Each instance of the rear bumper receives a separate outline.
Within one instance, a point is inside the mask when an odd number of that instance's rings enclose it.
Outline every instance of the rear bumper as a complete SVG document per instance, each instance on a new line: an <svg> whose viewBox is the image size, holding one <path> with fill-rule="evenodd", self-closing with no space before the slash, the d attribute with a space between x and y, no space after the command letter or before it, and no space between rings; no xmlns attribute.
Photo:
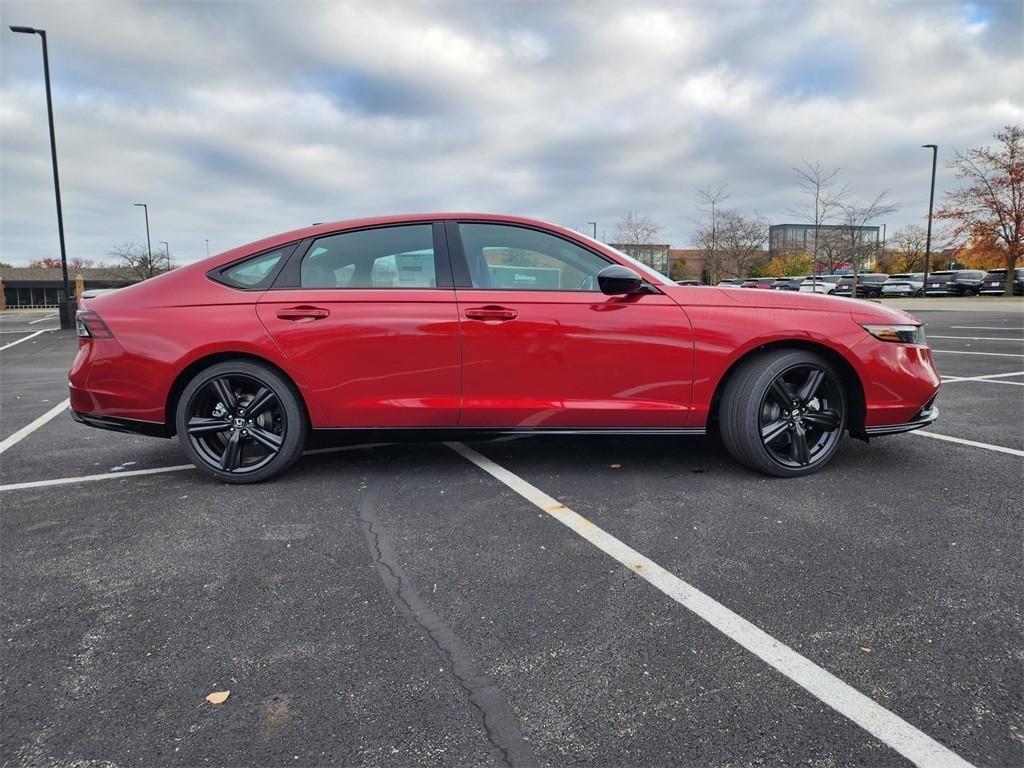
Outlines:
<svg viewBox="0 0 1024 768"><path fill-rule="evenodd" d="M114 431L137 434L153 437L169 438L171 435L165 424L161 422L153 422L96 414L91 414L72 410L71 415L75 421L97 428Z"/></svg>
<svg viewBox="0 0 1024 768"><path fill-rule="evenodd" d="M936 421L939 415L939 410L934 404L934 399L919 411L911 421L901 424L866 427L865 432L869 437L882 436L907 432L930 425Z"/></svg>

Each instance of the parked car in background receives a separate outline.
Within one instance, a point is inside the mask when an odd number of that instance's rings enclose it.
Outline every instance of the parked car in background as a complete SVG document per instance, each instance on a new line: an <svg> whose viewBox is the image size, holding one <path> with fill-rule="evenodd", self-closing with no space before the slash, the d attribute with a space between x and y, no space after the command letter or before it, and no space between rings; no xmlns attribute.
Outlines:
<svg viewBox="0 0 1024 768"><path fill-rule="evenodd" d="M787 282L779 288L782 290L791 291L799 291L801 286L808 276L793 276L786 278L781 278Z"/></svg>
<svg viewBox="0 0 1024 768"><path fill-rule="evenodd" d="M790 283L793 278L787 276L775 278L773 282L771 287L775 290L787 290Z"/></svg>
<svg viewBox="0 0 1024 768"><path fill-rule="evenodd" d="M922 295L923 289L923 273L903 273L891 275L883 284L881 290L881 297L917 297Z"/></svg>
<svg viewBox="0 0 1024 768"><path fill-rule="evenodd" d="M942 270L929 273L924 295L933 296L975 296L979 294L982 282L985 274L984 270Z"/></svg>
<svg viewBox="0 0 1024 768"><path fill-rule="evenodd" d="M993 269L986 272L982 280L982 284L979 292L984 295L1001 295L1005 293L1005 288L1007 269ZM1013 295L1024 295L1024 268L1016 268L1013 289Z"/></svg>
<svg viewBox="0 0 1024 768"><path fill-rule="evenodd" d="M688 279L674 281L677 285L686 286L703 286L704 284L701 280Z"/></svg>
<svg viewBox="0 0 1024 768"><path fill-rule="evenodd" d="M769 278L749 278L742 283L741 287L745 288L766 289L772 289L776 278L767 277Z"/></svg>
<svg viewBox="0 0 1024 768"><path fill-rule="evenodd" d="M719 281L717 284L718 287L740 287L744 281L745 282L746 278L729 278Z"/></svg>
<svg viewBox="0 0 1024 768"><path fill-rule="evenodd" d="M862 439L912 430L935 422L939 380L920 320L892 308L825 297L786 296L771 290L740 291L680 286L616 249L565 228L531 219L490 214L424 214L344 221L285 232L95 298L77 314L78 350L69 375L72 418L91 426L178 439L188 458L210 476L227 483L251 483L277 475L299 458L312 431L344 429L348 439L366 430L387 440L453 434L477 441L487 434L703 435L713 427L737 461L769 475L792 477L810 474L830 462L845 432ZM506 263L510 253L529 265Z"/></svg>
<svg viewBox="0 0 1024 768"><path fill-rule="evenodd" d="M888 274L876 273L862 273L857 276L857 286L856 297L873 298L880 296L882 286L888 278ZM835 294L839 296L851 296L854 279L853 275L845 275L839 279Z"/></svg>
<svg viewBox="0 0 1024 768"><path fill-rule="evenodd" d="M801 292L811 292L830 295L834 294L841 277L836 275L817 275L819 276L805 278L800 285L798 290Z"/></svg>

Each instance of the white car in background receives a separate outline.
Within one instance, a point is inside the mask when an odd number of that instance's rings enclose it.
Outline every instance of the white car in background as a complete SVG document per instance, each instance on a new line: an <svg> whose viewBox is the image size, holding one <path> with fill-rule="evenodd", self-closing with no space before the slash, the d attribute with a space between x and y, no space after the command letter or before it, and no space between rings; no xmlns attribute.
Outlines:
<svg viewBox="0 0 1024 768"><path fill-rule="evenodd" d="M799 288L799 292L811 292L830 295L834 294L841 276L835 275L818 275L820 276L806 278Z"/></svg>
<svg viewBox="0 0 1024 768"><path fill-rule="evenodd" d="M923 273L902 273L898 274L890 275L882 286L881 293L882 297L913 297L922 295L923 289Z"/></svg>

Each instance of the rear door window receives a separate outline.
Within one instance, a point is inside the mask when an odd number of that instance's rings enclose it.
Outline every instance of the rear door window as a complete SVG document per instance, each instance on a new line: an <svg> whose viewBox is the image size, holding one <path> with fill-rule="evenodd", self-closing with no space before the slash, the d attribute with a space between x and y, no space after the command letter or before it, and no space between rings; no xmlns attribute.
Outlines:
<svg viewBox="0 0 1024 768"><path fill-rule="evenodd" d="M300 287L318 289L361 289L402 288L425 289L437 287L436 269L432 225L428 223L377 228L336 234L315 240L303 258L300 268Z"/></svg>

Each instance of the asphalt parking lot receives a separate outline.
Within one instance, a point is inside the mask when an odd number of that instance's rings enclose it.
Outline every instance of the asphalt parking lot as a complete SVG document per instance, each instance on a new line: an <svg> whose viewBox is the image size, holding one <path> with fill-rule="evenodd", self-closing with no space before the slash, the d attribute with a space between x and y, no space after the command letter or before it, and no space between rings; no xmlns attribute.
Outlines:
<svg viewBox="0 0 1024 768"><path fill-rule="evenodd" d="M1024 765L1024 489L1024 312L996 301L977 311L920 310L943 377L939 421L928 431L949 439L910 434L844 444L828 468L807 479L779 480L755 475L732 462L716 438L534 438L483 443L344 446L309 454L281 479L255 486L222 486L188 467L175 442L90 430L60 411L76 339L39 313L0 314L0 649L0 765L196 765L907 766L908 743L938 742L929 764ZM716 604L767 633L777 666L744 647L760 641L742 621L715 625ZM876 729L836 711L846 684L868 700L854 706ZM575 529L563 525L567 507L587 519ZM825 687L814 692L794 680L806 672ZM223 705L204 703L207 693L231 690ZM617 561L608 533L629 550Z"/></svg>

